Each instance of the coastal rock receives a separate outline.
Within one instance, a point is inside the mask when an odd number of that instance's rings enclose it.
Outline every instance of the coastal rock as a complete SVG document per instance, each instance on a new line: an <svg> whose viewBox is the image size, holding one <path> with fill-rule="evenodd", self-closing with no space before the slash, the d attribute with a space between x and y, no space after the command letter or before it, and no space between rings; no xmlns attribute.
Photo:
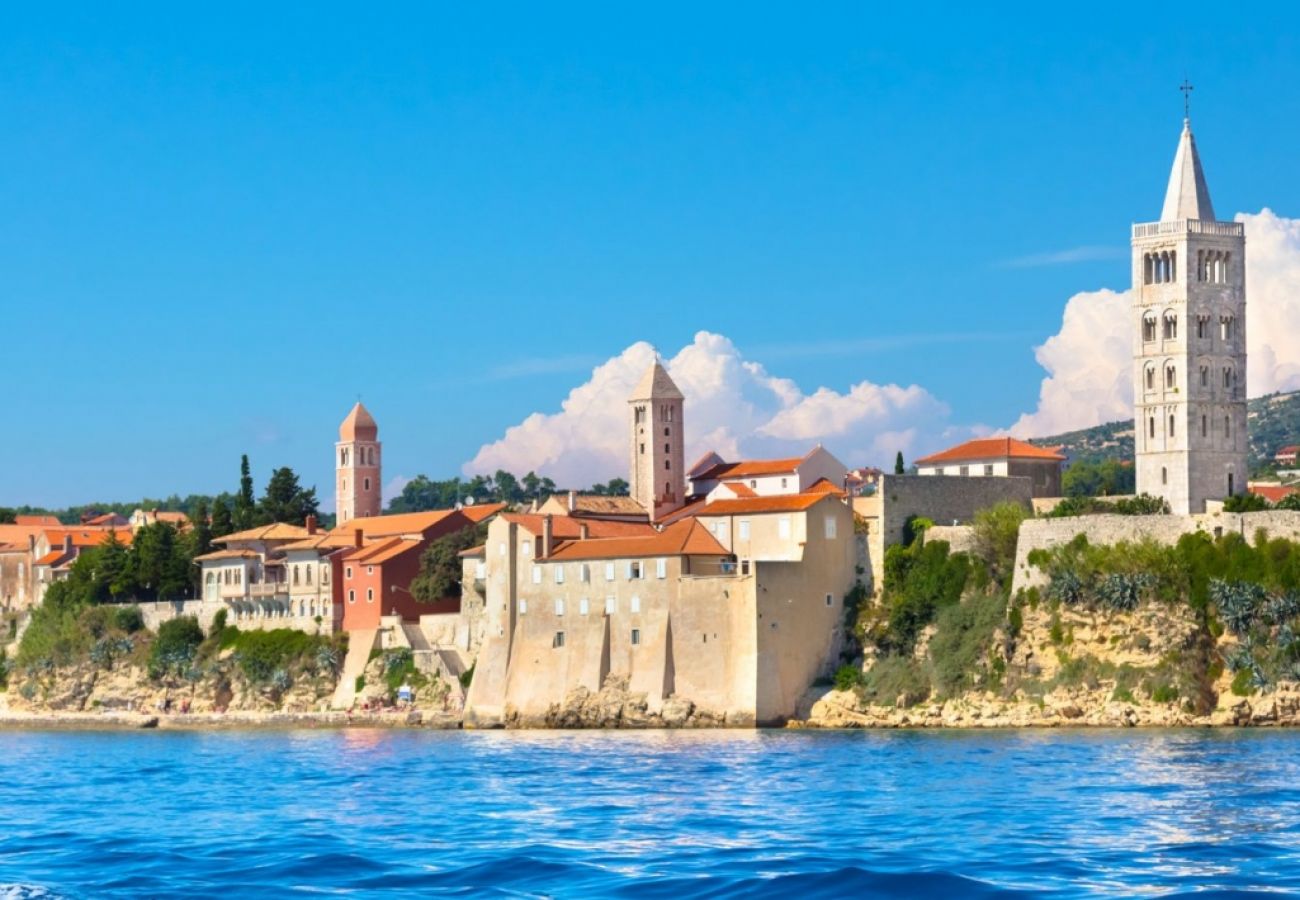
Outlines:
<svg viewBox="0 0 1300 900"><path fill-rule="evenodd" d="M665 725L669 727L681 727L685 725L694 711L694 704L687 698L678 697L674 695L665 700L660 714Z"/></svg>

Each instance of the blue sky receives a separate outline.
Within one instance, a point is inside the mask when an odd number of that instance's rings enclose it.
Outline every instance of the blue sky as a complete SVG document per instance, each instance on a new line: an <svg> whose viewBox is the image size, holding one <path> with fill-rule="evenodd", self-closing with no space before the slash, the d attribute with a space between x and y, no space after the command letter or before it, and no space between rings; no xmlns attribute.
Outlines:
<svg viewBox="0 0 1300 900"><path fill-rule="evenodd" d="M1128 223L1157 217L1182 115L1177 83L1190 75L1197 136L1220 217L1268 206L1287 216L1300 211L1295 159L1300 132L1300 11L1280 5L1238 14L1221 5L1129 5L904 13L854 4L809 11L788 6L571 6L562 11L464 4L455 9L235 5L185 11L171 4L117 9L30 4L0 11L0 278L11 466L0 469L0 505L69 503L234 488L240 452L250 453L259 484L274 466L290 464L328 495L335 427L359 393L380 421L389 472L449 477L482 446L533 411L549 411L601 361L644 339L671 353L708 328L807 389L862 381L924 384L964 421L1005 425L1034 405L1042 375L1032 348L1059 328L1064 300L1077 291L1126 286ZM822 345L871 338L870 350Z"/></svg>

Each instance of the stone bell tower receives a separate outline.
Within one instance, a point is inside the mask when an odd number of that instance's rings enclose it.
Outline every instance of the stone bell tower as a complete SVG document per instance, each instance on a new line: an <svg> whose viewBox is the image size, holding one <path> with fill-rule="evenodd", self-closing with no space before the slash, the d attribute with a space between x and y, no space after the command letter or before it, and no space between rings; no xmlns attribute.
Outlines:
<svg viewBox="0 0 1300 900"><path fill-rule="evenodd" d="M1132 226L1136 490L1165 498L1174 514L1204 513L1206 502L1246 491L1247 461L1245 242L1242 223L1217 221L1189 122L1185 117L1160 221Z"/></svg>
<svg viewBox="0 0 1300 900"><path fill-rule="evenodd" d="M376 422L366 408L358 401L340 426L338 442L336 446L336 511L338 525L355 518L381 515L382 500L381 477L381 449Z"/></svg>
<svg viewBox="0 0 1300 900"><path fill-rule="evenodd" d="M640 381L629 399L630 455L630 491L632 498L643 506L653 521L679 508L684 502L685 484L683 418L684 397L657 358Z"/></svg>

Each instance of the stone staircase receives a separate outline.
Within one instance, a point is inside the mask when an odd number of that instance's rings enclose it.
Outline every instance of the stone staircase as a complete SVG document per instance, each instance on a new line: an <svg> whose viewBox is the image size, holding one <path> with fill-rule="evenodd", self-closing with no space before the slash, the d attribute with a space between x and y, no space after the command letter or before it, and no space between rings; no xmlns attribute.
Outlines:
<svg viewBox="0 0 1300 900"><path fill-rule="evenodd" d="M348 650L331 704L333 709L349 709L356 699L355 685L357 677L362 674L369 660L370 654L376 643L378 629L367 629L350 632L349 637Z"/></svg>

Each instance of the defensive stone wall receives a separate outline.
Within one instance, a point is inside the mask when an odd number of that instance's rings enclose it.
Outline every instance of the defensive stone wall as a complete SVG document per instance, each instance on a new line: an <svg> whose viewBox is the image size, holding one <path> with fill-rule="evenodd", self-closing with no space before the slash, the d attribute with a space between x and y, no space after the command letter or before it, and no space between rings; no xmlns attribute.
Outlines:
<svg viewBox="0 0 1300 900"><path fill-rule="evenodd" d="M927 530L925 536L926 542L935 541L943 541L949 544L949 548L951 553L966 552L973 552L975 548L975 540L973 527L968 525L961 525L955 526L948 525L944 526L936 526Z"/></svg>
<svg viewBox="0 0 1300 900"><path fill-rule="evenodd" d="M135 604L140 608L145 625L149 630L156 631L161 624L172 619L193 615L205 632L209 630L218 611L228 608L223 601L194 600L143 602ZM244 618L237 621L234 616L228 614L228 624L236 625L243 631L258 630L295 629L314 634L329 631L328 625L318 623L314 617L291 615Z"/></svg>
<svg viewBox="0 0 1300 900"><path fill-rule="evenodd" d="M1300 512L1271 510L1238 514L1222 512L1202 515L1167 515L1147 516L1091 515L1053 519L1030 519L1023 523L1019 534L1013 592L1046 584L1046 574L1028 564L1028 555L1036 549L1045 549L1071 541L1082 533L1092 545L1106 545L1152 539L1164 544L1174 544L1185 534L1204 532L1215 538L1234 531L1252 543L1261 529L1271 536L1300 541Z"/></svg>

